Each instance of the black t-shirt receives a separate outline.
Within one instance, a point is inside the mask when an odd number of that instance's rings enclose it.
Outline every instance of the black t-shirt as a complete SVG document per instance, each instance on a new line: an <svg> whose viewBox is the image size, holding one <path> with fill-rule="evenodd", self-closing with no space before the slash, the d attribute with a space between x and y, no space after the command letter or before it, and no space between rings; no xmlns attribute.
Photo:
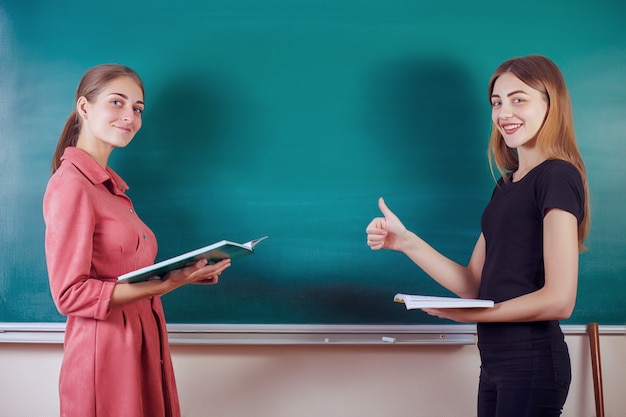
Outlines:
<svg viewBox="0 0 626 417"><path fill-rule="evenodd" d="M577 218L579 225L583 218L585 194L581 176L572 164L559 160L547 160L533 169L517 182L505 182L500 179L484 212L481 221L482 231L486 241L486 256L478 297L501 302L541 289L545 282L545 276L543 256L543 219L547 209L556 208L570 212ZM516 323L478 323L479 345L540 341L562 335L557 320L548 322Z"/></svg>

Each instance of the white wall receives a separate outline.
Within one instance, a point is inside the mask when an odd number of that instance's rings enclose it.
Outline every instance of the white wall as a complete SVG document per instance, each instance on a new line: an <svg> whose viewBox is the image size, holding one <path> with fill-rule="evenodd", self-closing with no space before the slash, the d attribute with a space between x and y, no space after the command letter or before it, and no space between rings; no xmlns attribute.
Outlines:
<svg viewBox="0 0 626 417"><path fill-rule="evenodd" d="M172 351L184 416L189 417L397 417L474 417L479 366L478 352L475 346L242 346L215 346L173 345ZM63 348L60 344L28 344L0 343L0 417L53 417L58 415L57 380ZM601 342L606 417L624 417L626 408L626 335L602 335ZM588 339L583 335L568 335L574 378L564 412L564 417L589 417L595 414Z"/></svg>

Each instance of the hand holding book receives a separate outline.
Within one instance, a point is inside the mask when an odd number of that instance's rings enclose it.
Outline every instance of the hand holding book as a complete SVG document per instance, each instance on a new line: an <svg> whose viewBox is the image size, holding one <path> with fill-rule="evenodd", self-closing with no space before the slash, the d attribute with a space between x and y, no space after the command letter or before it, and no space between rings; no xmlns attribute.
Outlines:
<svg viewBox="0 0 626 417"><path fill-rule="evenodd" d="M122 275L118 277L118 282L123 282L134 283L148 280L152 278L162 276L171 271L190 266L202 259L206 259L208 263L215 263L225 259L235 260L247 255L254 253L254 247L260 242L269 237L265 236L242 244L224 240L215 243L180 255L157 263Z"/></svg>

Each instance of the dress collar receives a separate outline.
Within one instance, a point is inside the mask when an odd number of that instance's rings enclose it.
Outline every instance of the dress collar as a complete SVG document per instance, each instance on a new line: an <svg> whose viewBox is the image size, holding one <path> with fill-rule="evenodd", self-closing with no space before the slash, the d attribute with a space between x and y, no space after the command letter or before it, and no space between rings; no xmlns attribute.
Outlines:
<svg viewBox="0 0 626 417"><path fill-rule="evenodd" d="M109 167L104 169L87 153L82 150L75 147L67 147L64 152L61 158L61 162L66 160L77 168L88 180L94 184L105 184L112 192L116 192L124 193L129 188L125 181L114 171Z"/></svg>

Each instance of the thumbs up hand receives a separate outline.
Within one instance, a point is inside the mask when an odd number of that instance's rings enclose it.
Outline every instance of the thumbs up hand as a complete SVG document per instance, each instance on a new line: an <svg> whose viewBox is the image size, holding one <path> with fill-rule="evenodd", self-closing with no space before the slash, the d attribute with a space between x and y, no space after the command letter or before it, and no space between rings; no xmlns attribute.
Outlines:
<svg viewBox="0 0 626 417"><path fill-rule="evenodd" d="M374 218L366 228L368 246L373 250L378 250L384 248L394 250L401 251L407 234L407 229L400 220L387 206L381 196L378 201L379 208L384 217L380 217Z"/></svg>

